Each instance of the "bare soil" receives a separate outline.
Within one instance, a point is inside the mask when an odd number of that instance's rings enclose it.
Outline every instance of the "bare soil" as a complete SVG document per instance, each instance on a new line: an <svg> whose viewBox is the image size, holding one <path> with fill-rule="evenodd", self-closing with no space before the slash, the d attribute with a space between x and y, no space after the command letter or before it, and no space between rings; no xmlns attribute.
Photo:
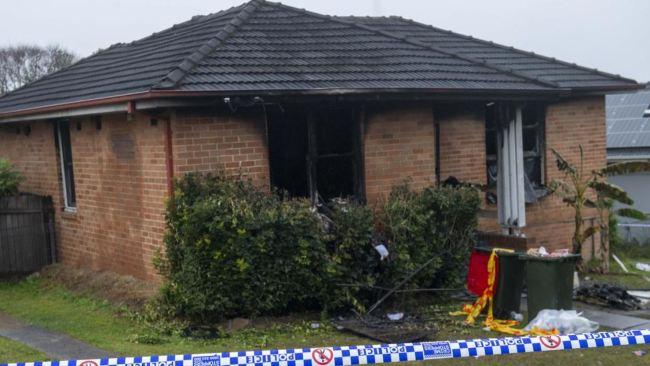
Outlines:
<svg viewBox="0 0 650 366"><path fill-rule="evenodd" d="M76 268L60 264L56 264L45 267L42 271L35 275L42 277L45 281L41 282L45 284L59 285L74 293L93 297L104 300L115 306L125 306L136 311L142 309L147 301L151 300L157 293L158 285L153 283L143 281L130 276L125 276L106 271L97 272L87 269Z"/></svg>

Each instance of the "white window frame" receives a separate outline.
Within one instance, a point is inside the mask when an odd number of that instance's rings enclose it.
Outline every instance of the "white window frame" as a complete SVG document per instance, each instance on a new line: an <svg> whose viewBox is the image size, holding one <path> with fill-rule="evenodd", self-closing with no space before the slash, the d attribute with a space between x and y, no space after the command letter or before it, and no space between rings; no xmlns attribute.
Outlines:
<svg viewBox="0 0 650 366"><path fill-rule="evenodd" d="M516 107L510 121L498 131L498 166L499 172L497 177L498 205L498 216L499 222L505 233L510 233L510 229L518 230L526 226L526 217L524 183L523 145L522 130L522 107Z"/></svg>
<svg viewBox="0 0 650 366"><path fill-rule="evenodd" d="M77 212L76 201L75 205L71 205L68 198L68 191L69 189L66 178L66 169L64 161L63 148L61 130L61 123L56 123L57 141L58 142L59 158L61 176L61 180L63 195L64 207L64 211L73 213Z"/></svg>

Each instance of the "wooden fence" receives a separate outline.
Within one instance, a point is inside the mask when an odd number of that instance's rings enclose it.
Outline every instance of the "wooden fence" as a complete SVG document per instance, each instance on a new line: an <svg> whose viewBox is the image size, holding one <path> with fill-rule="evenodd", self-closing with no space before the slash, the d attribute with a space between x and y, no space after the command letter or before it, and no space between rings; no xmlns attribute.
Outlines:
<svg viewBox="0 0 650 366"><path fill-rule="evenodd" d="M8 275L29 273L37 271L46 265L56 261L56 248L54 230L54 211L51 198L28 194L22 194L18 196L0 198L0 275Z"/></svg>

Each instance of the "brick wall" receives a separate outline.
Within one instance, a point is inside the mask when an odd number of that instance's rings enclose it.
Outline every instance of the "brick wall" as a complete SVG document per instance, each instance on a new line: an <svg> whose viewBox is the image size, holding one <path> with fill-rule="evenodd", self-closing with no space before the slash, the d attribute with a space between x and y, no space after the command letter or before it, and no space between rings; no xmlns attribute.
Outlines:
<svg viewBox="0 0 650 366"><path fill-rule="evenodd" d="M382 197L388 194L393 186L404 182L407 178L413 188L422 188L435 183L435 145L432 109L430 105L419 105L421 106L387 107L368 111L367 121L363 138L366 197L369 203L375 203Z"/></svg>
<svg viewBox="0 0 650 366"><path fill-rule="evenodd" d="M95 121L88 118L71 120L70 125L77 208L77 213L63 212L63 201L59 175L60 168L52 124L48 122L23 123L19 125L2 126L0 130L0 156L10 159L26 178L21 187L23 191L53 196L56 208L56 229L60 261L67 264L99 270L108 270L150 280L158 278L152 264L154 253L163 247L162 240L165 227L164 216L164 202L167 196L165 141L165 119L153 126L146 115L138 115L130 122L121 114L103 116L101 129L97 130ZM265 124L261 114L218 115L204 111L180 111L172 117L174 169L177 175L190 171L225 171L230 174L249 177L257 184L268 187L268 171ZM23 132L28 125L31 130L27 137ZM21 128L21 134L16 133L16 126Z"/></svg>
<svg viewBox="0 0 650 366"><path fill-rule="evenodd" d="M585 160L585 170L590 171L606 165L606 130L604 97L590 97L564 101L552 104L547 107L545 128L546 139L544 157L545 180L547 184L554 179L563 177L557 169L551 150L553 148L560 152L567 160L577 163L579 159L578 145L583 144ZM536 203L526 205L527 225L524 231L528 238L531 247L544 246L548 249L570 248L574 230L573 211L554 196L547 196ZM499 231L495 206L489 206L481 213L480 228L489 231ZM595 235L594 239L586 242L583 249L583 256L588 259L594 253L599 253L600 247L599 235ZM583 214L586 220L585 225L590 225L591 219L596 217L596 213L592 210Z"/></svg>
<svg viewBox="0 0 650 366"><path fill-rule="evenodd" d="M59 179L59 163L51 124L47 122L29 123L33 132L28 136L1 135L0 155L11 159L26 178L20 190L53 196L56 209L56 226L59 260L70 265L87 267L97 270L109 270L146 279L155 279L155 273L152 264L153 253L161 247L164 228L164 202L166 189L163 135L163 126L150 126L148 117L139 116L129 123L124 115L108 115L103 118L101 129L96 129L95 122L88 119L71 120L70 131L76 192L77 213L63 212L61 189Z"/></svg>
<svg viewBox="0 0 650 366"><path fill-rule="evenodd" d="M148 279L156 277L151 261L156 250L162 247L162 237L164 230L164 202L166 195L166 174L164 144L164 128L162 124L152 126L147 116L139 115L129 122L124 115L106 115L103 119L101 129L97 129L94 121L88 119L81 121L81 130L76 130L75 123L71 123L71 139L77 203L77 214L61 214L59 240L63 262L126 274Z"/></svg>
<svg viewBox="0 0 650 366"><path fill-rule="evenodd" d="M227 174L249 178L258 186L269 187L269 175L268 150L266 140L266 129L264 117L260 110L254 110L235 115L225 112L217 113L209 111L201 111L179 110L172 119L174 163L174 171L177 176L190 171L211 172L223 171Z"/></svg>
<svg viewBox="0 0 650 366"><path fill-rule="evenodd" d="M64 263L127 274L146 279L156 279L152 263L153 253L162 246L164 227L164 201L166 197L165 122L152 126L148 117L141 115L129 122L124 115L104 115L101 129L97 131L94 120L84 119L71 121L71 139L77 195L77 214L62 213L62 200L59 179L59 163L51 124L47 122L22 123L22 132L29 125L30 135L16 134L16 125L0 126L0 156L10 158L27 179L22 184L22 190L53 197L57 210L56 226L60 258ZM269 173L265 123L262 114L254 111L236 114L181 110L172 115L174 171L176 175L191 171L225 171L230 174L249 177L260 186L269 186ZM433 109L429 104L386 106L369 110L364 128L363 145L367 201L374 203L407 178L416 189L435 183L435 145ZM605 165L605 128L604 97L593 97L553 103L547 109L545 159L547 182L558 176L549 148L556 148L570 160L576 160L580 142L585 147L586 169L594 169ZM441 178L452 175L463 180L485 183L484 117L471 106L468 112L435 114L440 126ZM570 246L572 232L571 211L553 196L527 207L528 227L524 230L535 246L543 245L551 249ZM494 208L485 210L480 221L483 229L498 229ZM587 258L592 250L588 243L584 248Z"/></svg>
<svg viewBox="0 0 650 366"><path fill-rule="evenodd" d="M476 183L486 183L485 123L485 113L482 105L442 105L435 108L435 116L439 127L440 179L444 181L451 175L462 181Z"/></svg>
<svg viewBox="0 0 650 366"><path fill-rule="evenodd" d="M604 97L590 97L554 103L547 108L546 119L546 141L545 162L546 182L563 176L557 169L550 148L554 148L570 162L579 162L579 152L578 145L583 144L586 172L606 166L606 131L605 102ZM528 224L527 233L535 239L535 246L542 245L552 248L570 245L573 232L573 211L555 197L549 197L527 209ZM584 258L590 258L592 251L592 243L590 239L584 246L583 251ZM595 235L593 252L599 253L599 235ZM592 210L584 214L585 219L595 218L597 213Z"/></svg>
<svg viewBox="0 0 650 366"><path fill-rule="evenodd" d="M52 195L56 204L60 198L58 189L59 185L57 176L58 172L58 156L55 149L53 128L50 123L43 122L39 123L29 123L17 125L0 125L0 157L8 159L12 162L25 178L20 187L22 191L43 195ZM24 134L25 129L29 129L29 135Z"/></svg>

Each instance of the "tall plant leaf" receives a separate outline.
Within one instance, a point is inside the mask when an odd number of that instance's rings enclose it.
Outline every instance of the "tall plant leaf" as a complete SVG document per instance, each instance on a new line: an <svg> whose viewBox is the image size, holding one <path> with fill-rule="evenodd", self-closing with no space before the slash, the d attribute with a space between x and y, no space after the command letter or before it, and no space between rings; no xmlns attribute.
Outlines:
<svg viewBox="0 0 650 366"><path fill-rule="evenodd" d="M645 220L649 217L646 214L638 210L631 208L622 208L615 211L615 214L619 216L624 217L632 218L638 220Z"/></svg>
<svg viewBox="0 0 650 366"><path fill-rule="evenodd" d="M577 168L562 157L555 149L551 149L556 161L556 163L558 170L564 173L569 174L574 178L577 174Z"/></svg>
<svg viewBox="0 0 650 366"><path fill-rule="evenodd" d="M598 226L591 226L584 230L583 235L583 240L585 240L589 238L595 234L600 230L600 227Z"/></svg>
<svg viewBox="0 0 650 366"><path fill-rule="evenodd" d="M584 203L585 207L592 208L596 208L598 207L598 203L590 199L585 199Z"/></svg>
<svg viewBox="0 0 650 366"><path fill-rule="evenodd" d="M551 193L558 194L564 197L571 197L575 196L575 188L571 185L566 182L562 181L563 180L554 179L549 185L548 187Z"/></svg>
<svg viewBox="0 0 650 366"><path fill-rule="evenodd" d="M625 204L632 205L634 202L625 191L621 188L613 184L607 182L597 181L589 181L589 186L597 192L600 196L614 200Z"/></svg>
<svg viewBox="0 0 650 366"><path fill-rule="evenodd" d="M632 162L625 162L612 164L596 172L600 175L605 176L621 175L640 172L650 172L650 162L640 161L636 161Z"/></svg>

